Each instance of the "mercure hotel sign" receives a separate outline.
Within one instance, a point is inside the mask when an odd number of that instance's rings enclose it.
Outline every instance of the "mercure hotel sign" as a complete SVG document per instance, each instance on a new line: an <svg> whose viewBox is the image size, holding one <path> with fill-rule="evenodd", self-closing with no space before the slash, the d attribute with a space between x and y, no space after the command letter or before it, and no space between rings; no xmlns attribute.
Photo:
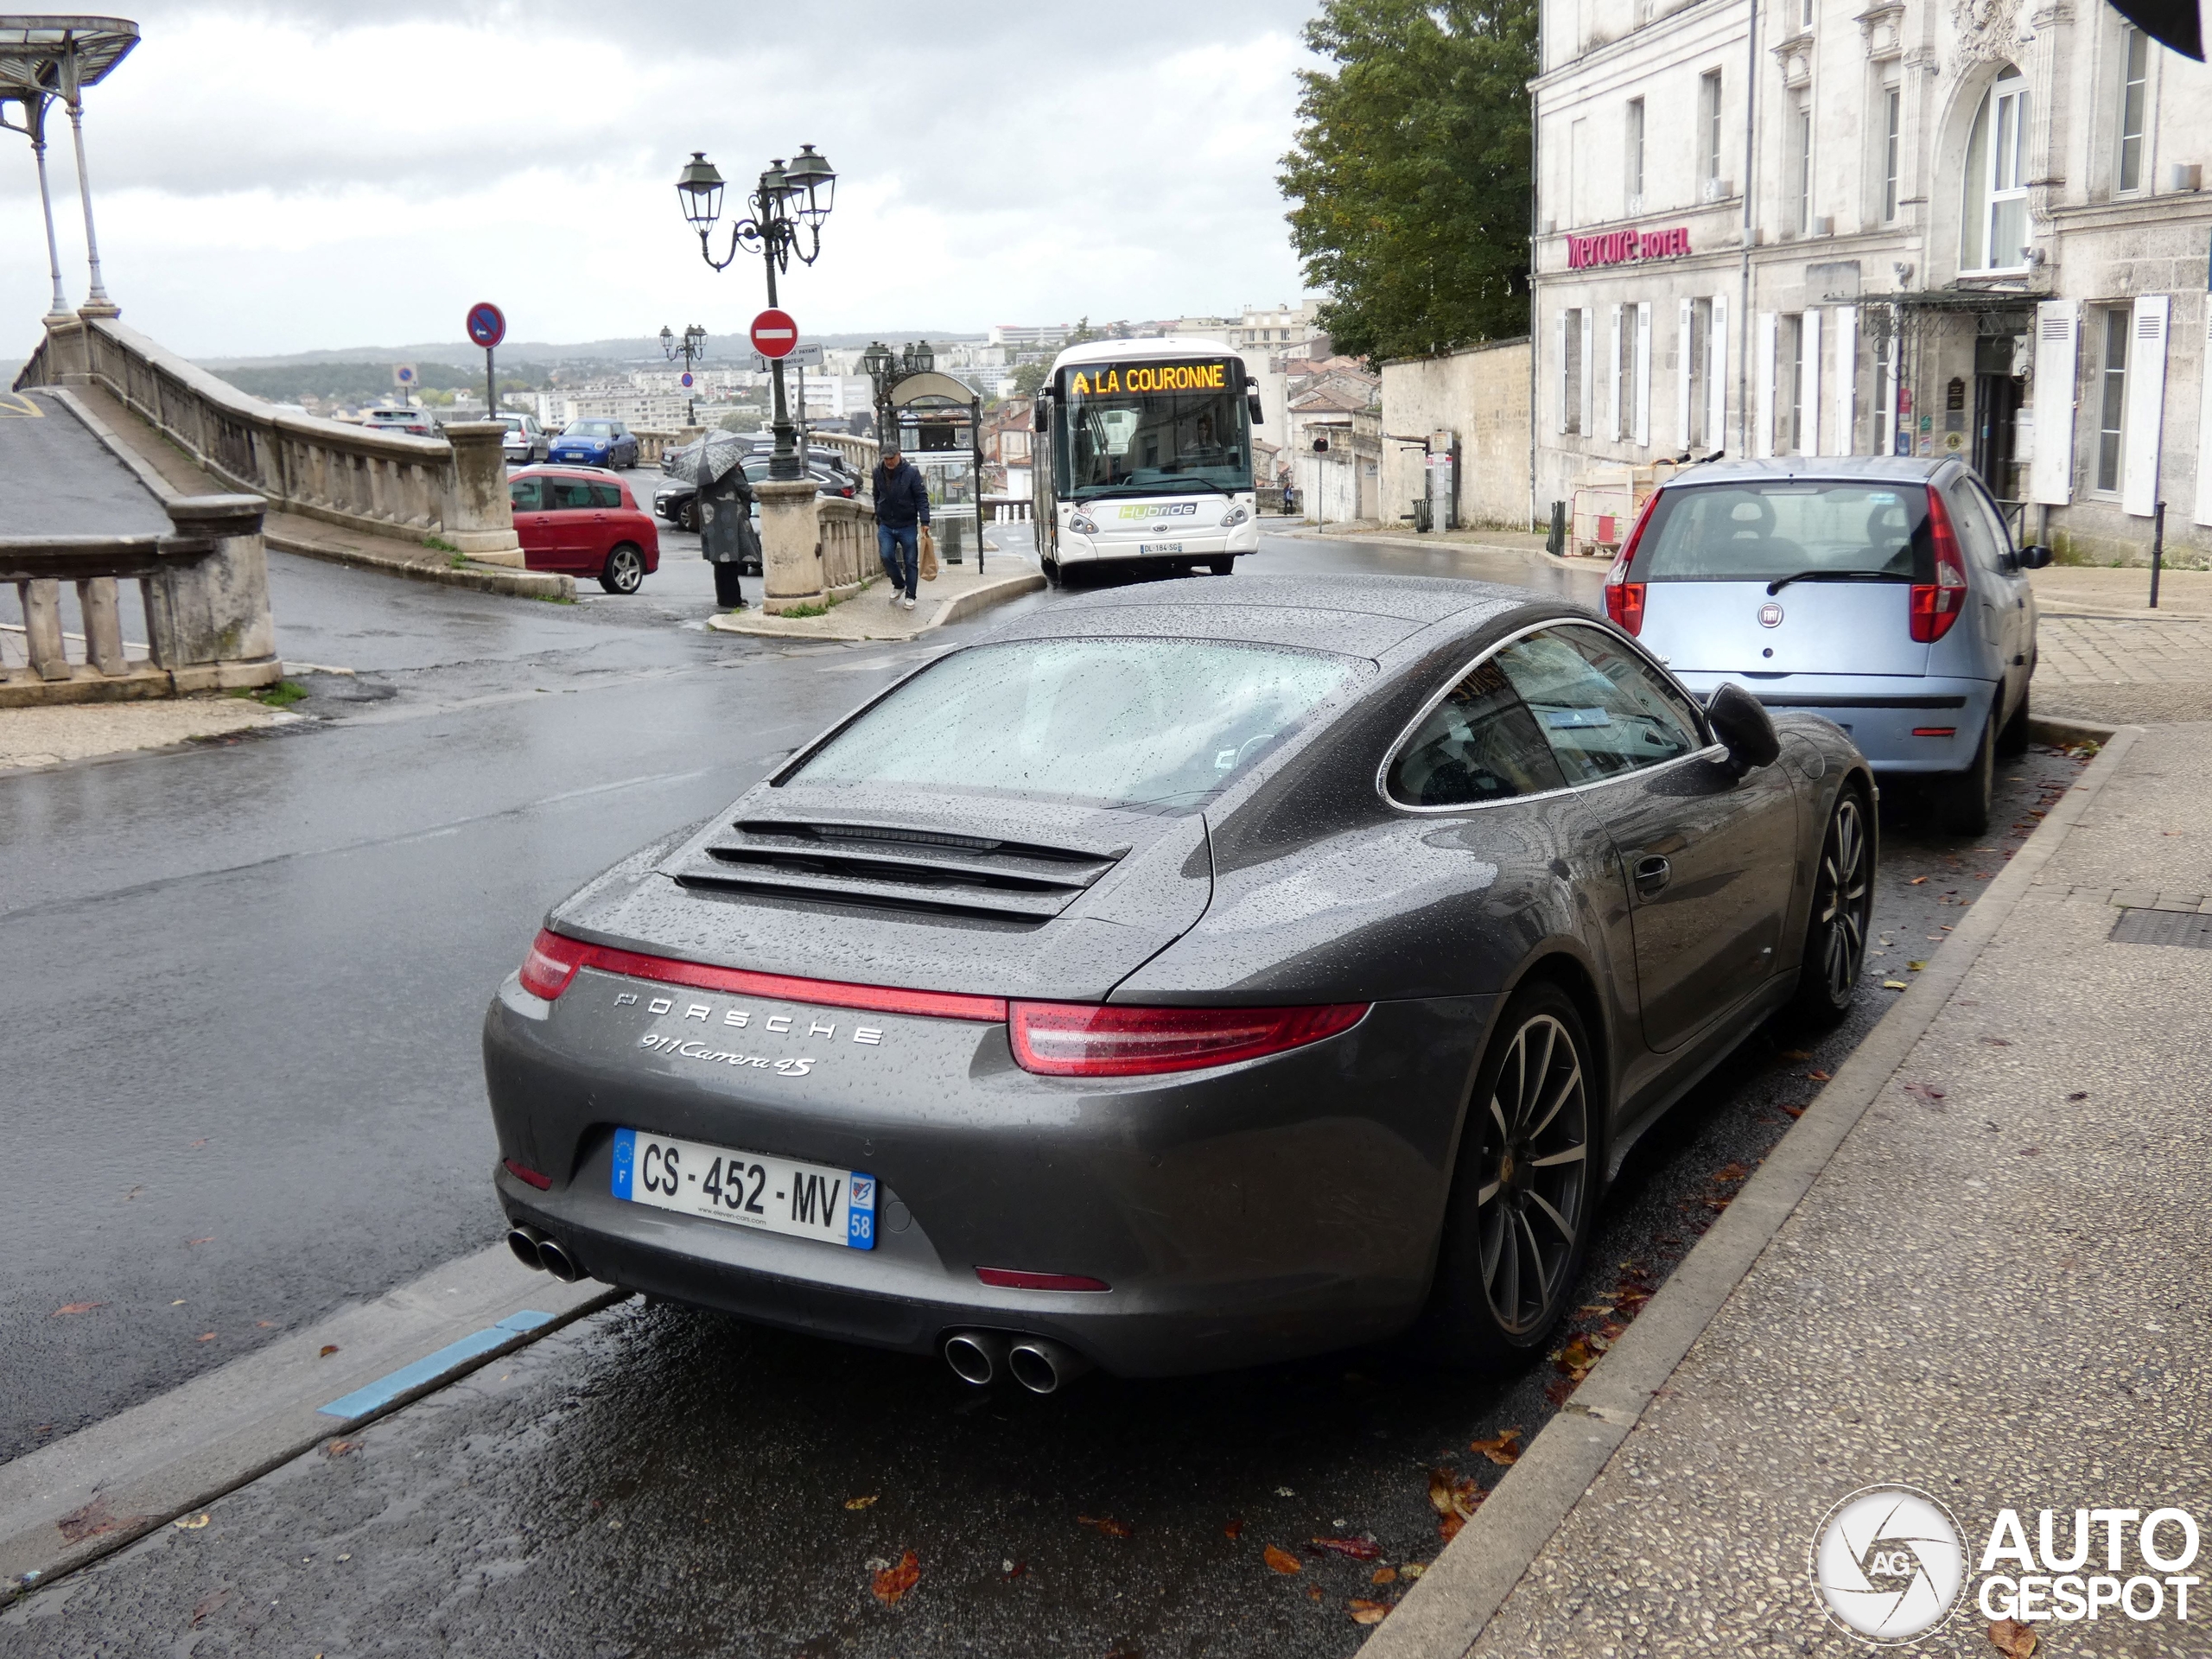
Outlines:
<svg viewBox="0 0 2212 1659"><path fill-rule="evenodd" d="M1591 237L1567 236L1569 269L1594 268L1690 254L1689 228L1679 226L1656 230L1616 232Z"/></svg>

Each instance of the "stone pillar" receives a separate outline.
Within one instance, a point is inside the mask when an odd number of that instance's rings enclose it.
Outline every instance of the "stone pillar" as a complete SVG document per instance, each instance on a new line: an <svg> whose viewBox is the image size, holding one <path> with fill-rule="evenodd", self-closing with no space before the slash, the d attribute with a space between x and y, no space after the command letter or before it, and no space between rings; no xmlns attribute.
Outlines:
<svg viewBox="0 0 2212 1659"><path fill-rule="evenodd" d="M485 563L521 567L525 560L514 530L503 450L505 427L500 422L454 423L443 429L453 453L453 475L442 512L442 537L471 559Z"/></svg>
<svg viewBox="0 0 2212 1659"><path fill-rule="evenodd" d="M181 691L272 683L282 672L276 659L262 532L263 499L251 494L175 499L165 504L178 537L213 542L213 551L205 557L175 560L148 582L149 639L158 664L173 676Z"/></svg>
<svg viewBox="0 0 2212 1659"><path fill-rule="evenodd" d="M810 480L763 482L753 486L760 508L765 596L763 608L768 614L779 614L801 607L818 607L825 604L817 508L817 486Z"/></svg>

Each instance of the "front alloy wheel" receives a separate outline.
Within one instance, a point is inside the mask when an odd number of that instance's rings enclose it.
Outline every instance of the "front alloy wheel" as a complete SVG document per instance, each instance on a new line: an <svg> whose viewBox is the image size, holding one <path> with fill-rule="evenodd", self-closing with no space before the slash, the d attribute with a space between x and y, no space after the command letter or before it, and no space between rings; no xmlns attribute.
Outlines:
<svg viewBox="0 0 2212 1659"><path fill-rule="evenodd" d="M1840 1021L1850 1010L1866 957L1871 911L1874 858L1865 807L1857 791L1847 788L1838 799L1824 837L1802 962L1796 1004L1799 1015L1817 1025L1831 1026Z"/></svg>
<svg viewBox="0 0 2212 1659"><path fill-rule="evenodd" d="M625 543L613 549L601 578L601 584L607 592L622 594L634 594L642 584L645 573L643 553L635 545Z"/></svg>

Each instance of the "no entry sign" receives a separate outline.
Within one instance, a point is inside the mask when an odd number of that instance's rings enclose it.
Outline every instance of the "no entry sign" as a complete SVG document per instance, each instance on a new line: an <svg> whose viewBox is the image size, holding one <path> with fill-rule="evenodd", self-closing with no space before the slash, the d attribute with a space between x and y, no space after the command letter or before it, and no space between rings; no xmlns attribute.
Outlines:
<svg viewBox="0 0 2212 1659"><path fill-rule="evenodd" d="M506 326L502 310L494 304L486 302L477 303L469 309L466 321L467 332L473 341L480 347L490 350L502 342Z"/></svg>
<svg viewBox="0 0 2212 1659"><path fill-rule="evenodd" d="M750 337L754 348L762 355L772 359L789 356L798 345L798 331L795 321L789 314L779 308L768 308L758 315L751 324Z"/></svg>

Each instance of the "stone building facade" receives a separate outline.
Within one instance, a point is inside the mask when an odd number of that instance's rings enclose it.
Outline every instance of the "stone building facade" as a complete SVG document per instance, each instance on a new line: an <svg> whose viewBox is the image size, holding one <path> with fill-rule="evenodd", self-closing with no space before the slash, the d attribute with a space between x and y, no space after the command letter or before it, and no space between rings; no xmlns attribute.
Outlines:
<svg viewBox="0 0 2212 1659"><path fill-rule="evenodd" d="M1536 518L1590 477L1680 455L1961 454L2020 516L2024 535L2095 561L2147 558L2152 511L2164 501L2168 547L2180 555L2212 556L2212 381L2206 373L2212 257L2212 71L2153 42L2097 0L1544 0L1535 102L1538 151L1535 270Z"/></svg>

